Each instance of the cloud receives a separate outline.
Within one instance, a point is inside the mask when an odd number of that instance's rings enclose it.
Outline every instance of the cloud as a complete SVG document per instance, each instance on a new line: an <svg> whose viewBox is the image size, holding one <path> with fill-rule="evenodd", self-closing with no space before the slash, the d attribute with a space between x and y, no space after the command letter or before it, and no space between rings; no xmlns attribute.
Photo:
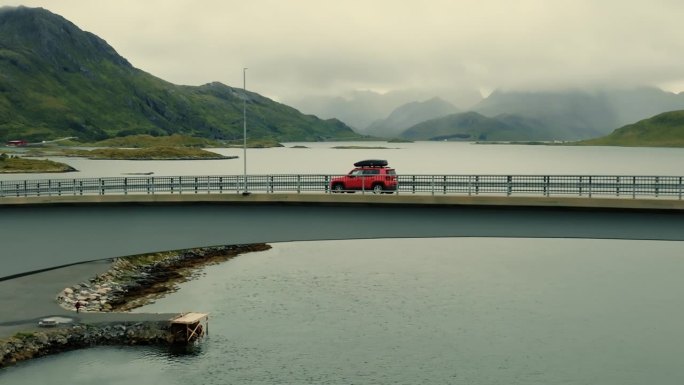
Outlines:
<svg viewBox="0 0 684 385"><path fill-rule="evenodd" d="M511 88L518 89L577 87L596 85L627 86L645 84L678 87L684 84L684 30L681 26L684 2L676 0L458 0L405 1L369 0L252 0L248 1L128 0L106 1L50 0L30 1L21 1L26 6L41 6L65 17L80 27L104 38L135 66L174 83L195 85L215 81L241 87L243 67L249 67L247 87L269 96L287 99L310 94L335 94L354 89L367 89L385 91L409 88L434 88L467 87L477 89Z"/></svg>

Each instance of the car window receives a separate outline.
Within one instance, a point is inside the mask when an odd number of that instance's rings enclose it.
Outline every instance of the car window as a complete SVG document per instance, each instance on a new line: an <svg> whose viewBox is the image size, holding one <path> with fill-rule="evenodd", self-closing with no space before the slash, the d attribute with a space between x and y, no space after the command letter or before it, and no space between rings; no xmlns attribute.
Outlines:
<svg viewBox="0 0 684 385"><path fill-rule="evenodd" d="M356 176L361 175L363 174L363 170L354 169L356 170L352 170L349 174L349 175Z"/></svg>
<svg viewBox="0 0 684 385"><path fill-rule="evenodd" d="M394 169L389 169L386 171L388 175L396 175L396 173Z"/></svg>
<svg viewBox="0 0 684 385"><path fill-rule="evenodd" d="M381 172L380 171L376 169L377 170L364 170L364 175L377 175Z"/></svg>

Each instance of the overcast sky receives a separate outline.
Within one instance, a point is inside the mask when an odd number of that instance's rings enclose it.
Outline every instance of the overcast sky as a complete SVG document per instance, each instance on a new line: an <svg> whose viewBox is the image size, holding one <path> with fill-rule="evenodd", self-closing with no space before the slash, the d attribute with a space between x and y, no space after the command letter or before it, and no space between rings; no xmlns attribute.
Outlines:
<svg viewBox="0 0 684 385"><path fill-rule="evenodd" d="M81 28L103 38L136 67L176 84L198 85L215 81L242 88L242 68L247 66L247 88L282 101L312 94L338 95L353 90L389 91L407 89L477 89L486 94L495 88L514 89L542 89L563 87L655 85L670 91L684 92L684 0L216 0L0 0L1 5L22 5L45 8L66 18Z"/></svg>

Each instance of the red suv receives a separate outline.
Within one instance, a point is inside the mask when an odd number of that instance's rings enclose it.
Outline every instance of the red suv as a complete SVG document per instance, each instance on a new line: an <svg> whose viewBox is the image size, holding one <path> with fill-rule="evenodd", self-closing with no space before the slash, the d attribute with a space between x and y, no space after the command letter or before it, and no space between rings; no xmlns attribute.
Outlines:
<svg viewBox="0 0 684 385"><path fill-rule="evenodd" d="M333 178L330 183L330 188L332 192L353 192L356 190L371 191L376 194L381 193L391 193L397 189L397 177L394 169L387 167L387 160L365 160L354 163L355 168L346 175Z"/></svg>

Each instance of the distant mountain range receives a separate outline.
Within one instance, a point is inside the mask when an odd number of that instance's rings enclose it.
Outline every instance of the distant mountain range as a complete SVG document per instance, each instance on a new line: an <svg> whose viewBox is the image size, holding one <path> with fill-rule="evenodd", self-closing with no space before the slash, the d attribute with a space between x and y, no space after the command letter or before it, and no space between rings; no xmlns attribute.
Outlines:
<svg viewBox="0 0 684 385"><path fill-rule="evenodd" d="M371 125L386 118L396 109L404 105L433 98L439 95L441 99L459 107L473 105L483 99L478 91L463 88L444 90L417 90L413 89L399 90L382 93L366 90L355 91L344 95L332 97L319 95L304 97L289 101L289 104L295 106L301 110L325 118L338 118L355 129L357 132L365 134Z"/></svg>
<svg viewBox="0 0 684 385"><path fill-rule="evenodd" d="M402 133L402 138L414 140L440 140L497 141L542 140L552 140L551 136L545 131L543 123L513 115L503 115L493 118L487 117L476 112L471 111L462 113L453 114L440 118L430 120L413 126Z"/></svg>
<svg viewBox="0 0 684 385"><path fill-rule="evenodd" d="M135 134L165 135L178 134L225 140L240 140L243 135L242 105L246 100L248 113L248 134L251 139L274 139L280 141L317 141L361 138L361 134L389 138L398 137L415 140L579 140L603 136L615 129L666 111L684 110L684 93L676 94L653 88L543 91L529 92L498 90L483 100L477 92L465 89L452 92L454 98L475 103L468 112L459 112L458 108L443 99L426 97L425 91L398 91L382 94L370 91L359 91L346 98L314 98L301 102L328 119L323 120L257 94L218 83L211 83L196 87L174 85L135 68L102 39L77 27L62 17L40 8L4 7L0 9L0 141L15 139L35 141L74 136L87 142ZM355 127L355 132L343 121Z"/></svg>
<svg viewBox="0 0 684 385"><path fill-rule="evenodd" d="M404 131L417 124L428 120L438 118L459 112L459 109L452 104L440 98L436 97L422 102L413 102L405 104L397 108L386 118L375 122L368 127L363 133L372 136L392 138L401 136Z"/></svg>
<svg viewBox="0 0 684 385"><path fill-rule="evenodd" d="M542 123L555 139L571 140L595 137L604 135L619 127L660 113L684 108L684 94L674 94L654 88L643 87L630 89L609 89L590 91L572 90L549 92L495 92L472 109L484 115L494 117L504 113L517 115L526 118L531 118Z"/></svg>
<svg viewBox="0 0 684 385"><path fill-rule="evenodd" d="M629 146L675 147L684 147L684 110L680 110L662 113L650 118L617 129L609 135L600 138L587 140L579 143L586 145Z"/></svg>
<svg viewBox="0 0 684 385"><path fill-rule="evenodd" d="M253 138L269 138L281 141L313 141L360 137L338 119L322 120L252 92L247 92L218 83L212 83L197 87L174 85L135 68L102 39L77 27L62 17L40 8L4 7L0 9L0 140L21 139L32 141L67 136L77 136L80 140L91 141L134 134L166 135L175 133L217 139L239 139L243 137L243 101L247 101L248 121L248 137Z"/></svg>
<svg viewBox="0 0 684 385"><path fill-rule="evenodd" d="M408 128L398 135L403 138L417 140L505 140L509 141L550 140L578 140L603 136L620 126L666 111L684 109L684 93L680 94L669 93L655 88L642 87L622 90L535 92L507 92L497 91L473 107L473 112L452 114L441 118L425 121ZM392 132L386 128L384 132Z"/></svg>

